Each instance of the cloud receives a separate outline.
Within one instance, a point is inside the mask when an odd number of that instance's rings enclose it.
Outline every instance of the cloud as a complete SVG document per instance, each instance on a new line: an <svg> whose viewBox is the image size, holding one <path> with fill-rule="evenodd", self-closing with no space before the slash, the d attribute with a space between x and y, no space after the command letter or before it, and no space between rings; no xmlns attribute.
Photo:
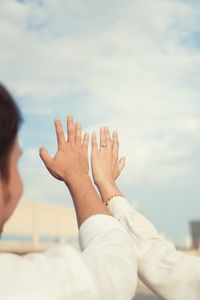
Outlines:
<svg viewBox="0 0 200 300"><path fill-rule="evenodd" d="M196 66L199 61L199 55L187 41L197 30L200 11L195 6L179 1L171 1L165 2L157 0L150 3L145 1L123 2L117 0L114 11L110 2L105 12L105 3L96 1L83 4L79 1L72 2L66 1L60 1L59 5L54 1L33 2L29 1L20 2L10 1L3 4L1 11L2 21L7 25L4 30L4 45L1 51L1 69L6 81L8 81L20 100L25 114L50 115L60 111L61 107L69 109L74 101L75 105L80 104L87 115L99 118L99 122L106 122L112 127L118 127L121 132L125 152L132 152L133 147L136 154L135 158L129 158L129 163L139 172L137 180L143 180L139 173L143 172L146 178L152 178L152 174L148 170L148 166L154 165L165 175L179 174L176 169L181 167L173 164L175 157L186 157L191 149L173 144L169 140L172 135L178 138L179 132L171 133L172 130L189 119L195 122L194 112L198 105L197 92L199 88L192 86L191 79L196 70ZM167 170L162 161L168 162ZM189 170L192 162L188 162ZM93 123L92 128L98 127ZM195 77L196 83L199 78ZM12 47L8 48L9 43Z"/></svg>
<svg viewBox="0 0 200 300"><path fill-rule="evenodd" d="M22 134L22 139L26 152L44 143L52 150L55 144L55 136L52 132L52 119L57 116L63 117L70 112L82 122L87 130L97 130L99 126L106 125L119 130L121 141L121 153L127 155L127 167L120 181L130 189L134 181L134 187L151 185L155 190L157 185L166 184L169 188L171 183L181 178L184 182L191 179L195 179L198 173L199 133L200 126L199 93L200 80L199 73L200 56L199 51L199 31L200 3L193 1L163 0L147 1L143 0L127 1L90 1L55 1L20 1L9 0L0 3L0 72L1 80L10 87L25 115L26 121ZM29 188L26 192L27 197L51 199L48 187L40 177L44 175L40 165L35 162L36 169L26 174L26 180ZM31 183L36 178L38 190L31 189ZM63 189L60 195L58 186L54 191L62 198L65 192ZM35 160L27 155L27 165ZM25 170L25 163L21 168ZM196 185L192 188L197 189Z"/></svg>

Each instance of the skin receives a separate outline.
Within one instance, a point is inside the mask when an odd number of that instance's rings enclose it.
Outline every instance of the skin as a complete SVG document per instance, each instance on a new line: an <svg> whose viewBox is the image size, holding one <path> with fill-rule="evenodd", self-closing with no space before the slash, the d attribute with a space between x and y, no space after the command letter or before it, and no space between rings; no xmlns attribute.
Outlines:
<svg viewBox="0 0 200 300"><path fill-rule="evenodd" d="M88 173L89 173L88 150L89 135L86 133L82 139L82 130L80 122L75 124L72 116L67 117L67 141L60 120L55 120L55 124L58 146L57 152L54 157L51 157L45 148L40 148L40 155L46 167L52 176L59 180L64 181L70 192L75 206L78 225L80 227L83 222L88 218L96 214L100 214L111 215L107 208L102 202L93 185Z"/></svg>
<svg viewBox="0 0 200 300"><path fill-rule="evenodd" d="M5 182L0 179L0 232L2 233L5 222L10 218L14 211L22 195L23 191L23 185L18 168L18 163L20 158L22 154L22 152L19 145L18 136L16 138L10 154L9 165L9 179L8 183Z"/></svg>
<svg viewBox="0 0 200 300"><path fill-rule="evenodd" d="M122 157L119 161L119 147L118 132L114 131L111 138L109 129L106 127L102 127L100 130L100 140L98 145L96 136L96 132L92 134L92 150L91 161L93 178L96 185L101 195L102 199L105 203L111 198L116 195L122 195L120 191L115 182L118 177L123 169L125 165L125 157ZM103 144L106 147L102 147Z"/></svg>
<svg viewBox="0 0 200 300"><path fill-rule="evenodd" d="M80 122L75 124L72 116L67 117L67 140L66 140L61 122L60 120L55 120L55 126L58 148L54 157L51 157L45 148L40 148L40 156L51 175L57 179L64 182L70 191L74 204L77 216L78 225L80 226L86 219L96 214L101 214L110 215L110 213L101 200L95 189L89 176L88 149L89 136L87 132L82 138L82 130ZM9 163L9 170L10 174L9 181L6 185L0 178L0 230L2 233L4 224L12 215L22 195L23 189L22 181L19 173L18 166L19 159L22 153L18 141L18 137L16 137L10 156Z"/></svg>

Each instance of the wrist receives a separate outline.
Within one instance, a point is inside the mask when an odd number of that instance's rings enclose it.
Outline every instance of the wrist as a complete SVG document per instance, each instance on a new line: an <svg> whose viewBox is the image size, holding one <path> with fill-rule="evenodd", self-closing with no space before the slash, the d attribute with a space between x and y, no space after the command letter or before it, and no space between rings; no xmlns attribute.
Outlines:
<svg viewBox="0 0 200 300"><path fill-rule="evenodd" d="M107 177L104 177L96 179L95 178L94 182L97 187L100 188L106 185L116 185L115 180L111 178Z"/></svg>
<svg viewBox="0 0 200 300"><path fill-rule="evenodd" d="M67 180L64 180L64 181L68 188L72 187L76 187L77 185L79 186L85 183L86 182L91 182L91 180L89 176L89 174L79 173L81 174L77 173L75 173L71 175L70 176Z"/></svg>
<svg viewBox="0 0 200 300"><path fill-rule="evenodd" d="M110 215L110 214L107 208L103 205L101 200L95 189L91 179L88 174L76 174L76 176L71 176L69 181L66 184L68 188L72 198L76 212L77 219L79 228L86 219L96 214L101 214Z"/></svg>
<svg viewBox="0 0 200 300"><path fill-rule="evenodd" d="M101 180L98 184L98 186L97 186L102 198L103 202L107 205L108 203L113 197L118 196L122 196L122 194L121 192L117 186L114 180L110 180L106 179L108 180Z"/></svg>

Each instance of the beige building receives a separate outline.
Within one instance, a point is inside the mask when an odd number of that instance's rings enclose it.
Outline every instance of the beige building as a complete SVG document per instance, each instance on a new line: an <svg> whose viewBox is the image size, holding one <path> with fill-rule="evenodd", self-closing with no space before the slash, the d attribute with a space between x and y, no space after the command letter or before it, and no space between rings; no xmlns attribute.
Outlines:
<svg viewBox="0 0 200 300"><path fill-rule="evenodd" d="M48 203L33 202L27 201L21 201L16 210L10 219L5 225L0 243L0 251L6 251L18 253L26 253L32 251L41 251L53 246L69 243L77 246L78 236L78 232L75 213L73 209Z"/></svg>

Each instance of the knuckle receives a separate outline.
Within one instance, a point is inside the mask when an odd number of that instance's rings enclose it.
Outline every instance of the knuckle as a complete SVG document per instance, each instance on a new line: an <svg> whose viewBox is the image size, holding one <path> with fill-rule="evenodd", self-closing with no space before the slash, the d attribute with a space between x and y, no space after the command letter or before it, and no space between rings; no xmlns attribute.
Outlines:
<svg viewBox="0 0 200 300"><path fill-rule="evenodd" d="M73 129L69 129L68 132L69 135L74 135L74 130Z"/></svg>

